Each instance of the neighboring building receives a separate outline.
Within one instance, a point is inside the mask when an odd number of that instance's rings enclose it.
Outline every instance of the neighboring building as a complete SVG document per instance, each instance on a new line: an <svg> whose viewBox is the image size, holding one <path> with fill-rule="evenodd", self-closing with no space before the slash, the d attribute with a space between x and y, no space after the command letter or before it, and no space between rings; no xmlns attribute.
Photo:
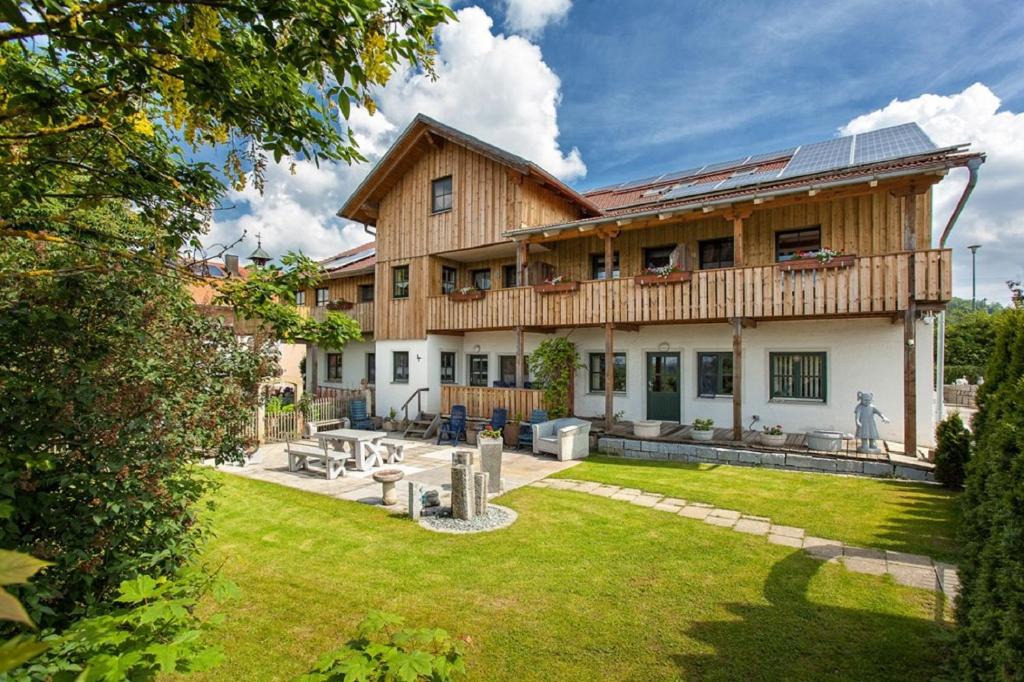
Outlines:
<svg viewBox="0 0 1024 682"><path fill-rule="evenodd" d="M376 230L376 242L327 260L325 290L305 292L307 306L345 300L373 339L336 352L318 352L318 382L353 387L373 371L379 415L400 407L416 389L426 388L425 410L439 410L443 385L522 386L530 380L524 359L548 334L570 334L586 367L575 378L575 412L582 417L619 413L627 419L651 418L686 422L710 416L719 426L780 423L790 432L818 429L851 430L858 390L869 390L892 423L880 425L883 439L926 444L933 442L933 336L929 322L951 297L951 253L933 248L931 187L951 169L983 157L958 147L938 149L914 123L683 170L580 194L532 163L421 115L408 127L338 213ZM800 253L827 249L844 254L826 263L795 259ZM559 276L574 282L565 293L548 293L535 286ZM604 374L606 361L616 366L614 380ZM660 267L665 277L644 277ZM465 296L465 286L485 291Z"/></svg>

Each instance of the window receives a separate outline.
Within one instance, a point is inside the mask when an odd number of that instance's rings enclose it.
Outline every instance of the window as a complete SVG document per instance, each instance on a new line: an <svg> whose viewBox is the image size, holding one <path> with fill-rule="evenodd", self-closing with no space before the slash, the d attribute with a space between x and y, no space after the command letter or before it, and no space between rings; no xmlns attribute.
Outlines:
<svg viewBox="0 0 1024 682"><path fill-rule="evenodd" d="M780 232L775 233L776 262L798 256L800 252L820 250L821 246L820 227L814 227Z"/></svg>
<svg viewBox="0 0 1024 682"><path fill-rule="evenodd" d="M517 268L515 264L504 265L502 269L503 287L506 288L517 287Z"/></svg>
<svg viewBox="0 0 1024 682"><path fill-rule="evenodd" d="M392 297L396 299L404 299L409 297L409 265L397 266L392 268Z"/></svg>
<svg viewBox="0 0 1024 682"><path fill-rule="evenodd" d="M366 353L366 379L368 384L375 384L376 365L375 364L375 353Z"/></svg>
<svg viewBox="0 0 1024 682"><path fill-rule="evenodd" d="M646 269L666 267L672 263L672 254L675 249L675 246L650 247L644 249L644 268Z"/></svg>
<svg viewBox="0 0 1024 682"><path fill-rule="evenodd" d="M697 354L698 368L698 397L711 398L718 396L727 396L733 394L733 352L701 352Z"/></svg>
<svg viewBox="0 0 1024 682"><path fill-rule="evenodd" d="M473 286L480 290L491 290L491 269L479 269L471 272Z"/></svg>
<svg viewBox="0 0 1024 682"><path fill-rule="evenodd" d="M589 353L589 391L593 393L605 392L605 353ZM614 366L613 391L621 393L626 392L626 353L614 353L613 358Z"/></svg>
<svg viewBox="0 0 1024 682"><path fill-rule="evenodd" d="M699 242L699 255L700 269L707 269L731 267L734 265L734 239L730 237L703 241Z"/></svg>
<svg viewBox="0 0 1024 682"><path fill-rule="evenodd" d="M488 384L488 355L468 355L469 373L469 385L486 387Z"/></svg>
<svg viewBox="0 0 1024 682"><path fill-rule="evenodd" d="M327 379L339 381L343 379L342 368L342 353L327 353Z"/></svg>
<svg viewBox="0 0 1024 682"><path fill-rule="evenodd" d="M374 284L364 284L358 286L358 298L359 302L370 302L374 301Z"/></svg>
<svg viewBox="0 0 1024 682"><path fill-rule="evenodd" d="M445 351L440 352L440 383L445 384L454 384L456 381L456 353Z"/></svg>
<svg viewBox="0 0 1024 682"><path fill-rule="evenodd" d="M455 268L447 266L442 266L441 279L441 292L446 295L453 293L457 287L457 271Z"/></svg>
<svg viewBox="0 0 1024 682"><path fill-rule="evenodd" d="M596 280L602 280L606 278L605 267L605 253L591 254L591 279ZM620 265L619 252L613 252L613 259L612 278L619 278L620 274Z"/></svg>
<svg viewBox="0 0 1024 682"><path fill-rule="evenodd" d="M393 383L408 383L409 379L409 353L406 351L395 351L393 354Z"/></svg>
<svg viewBox="0 0 1024 682"><path fill-rule="evenodd" d="M322 307L327 305L329 301L329 292L328 288L317 288L315 291L315 306Z"/></svg>
<svg viewBox="0 0 1024 682"><path fill-rule="evenodd" d="M304 306L306 301L306 290L296 292L295 297L295 304L298 306Z"/></svg>
<svg viewBox="0 0 1024 682"><path fill-rule="evenodd" d="M822 352L773 352L769 354L770 366L770 398L775 399L789 399L826 402L826 354Z"/></svg>
<svg viewBox="0 0 1024 682"><path fill-rule="evenodd" d="M432 212L437 213L451 210L452 206L452 176L446 176L432 181Z"/></svg>

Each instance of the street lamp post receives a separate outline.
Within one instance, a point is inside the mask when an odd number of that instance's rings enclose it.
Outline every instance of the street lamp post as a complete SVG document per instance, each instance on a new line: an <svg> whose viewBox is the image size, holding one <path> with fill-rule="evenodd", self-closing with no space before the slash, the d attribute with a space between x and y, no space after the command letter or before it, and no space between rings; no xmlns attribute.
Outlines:
<svg viewBox="0 0 1024 682"><path fill-rule="evenodd" d="M975 271L976 253L981 245L976 244L966 247L971 251L972 257L972 311L976 309L976 269Z"/></svg>

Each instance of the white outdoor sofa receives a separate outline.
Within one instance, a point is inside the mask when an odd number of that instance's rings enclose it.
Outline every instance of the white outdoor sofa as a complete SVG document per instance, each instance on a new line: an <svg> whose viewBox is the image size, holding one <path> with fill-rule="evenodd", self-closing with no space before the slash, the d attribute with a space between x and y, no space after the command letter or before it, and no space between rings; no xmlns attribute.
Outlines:
<svg viewBox="0 0 1024 682"><path fill-rule="evenodd" d="M589 455L589 437L591 422L574 418L561 418L532 425L533 435L533 450L535 454L546 453L555 455L558 460L583 459Z"/></svg>

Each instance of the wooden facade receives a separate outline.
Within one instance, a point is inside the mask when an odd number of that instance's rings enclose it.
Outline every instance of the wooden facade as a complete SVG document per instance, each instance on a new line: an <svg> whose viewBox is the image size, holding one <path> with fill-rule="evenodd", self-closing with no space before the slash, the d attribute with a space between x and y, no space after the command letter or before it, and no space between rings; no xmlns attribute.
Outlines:
<svg viewBox="0 0 1024 682"><path fill-rule="evenodd" d="M453 385L441 385L441 412L450 415L452 405L464 405L467 409L467 416L489 419L494 408L504 408L508 410L508 419L514 421L517 417L528 420L535 409L545 409L542 391L537 389L480 387Z"/></svg>

